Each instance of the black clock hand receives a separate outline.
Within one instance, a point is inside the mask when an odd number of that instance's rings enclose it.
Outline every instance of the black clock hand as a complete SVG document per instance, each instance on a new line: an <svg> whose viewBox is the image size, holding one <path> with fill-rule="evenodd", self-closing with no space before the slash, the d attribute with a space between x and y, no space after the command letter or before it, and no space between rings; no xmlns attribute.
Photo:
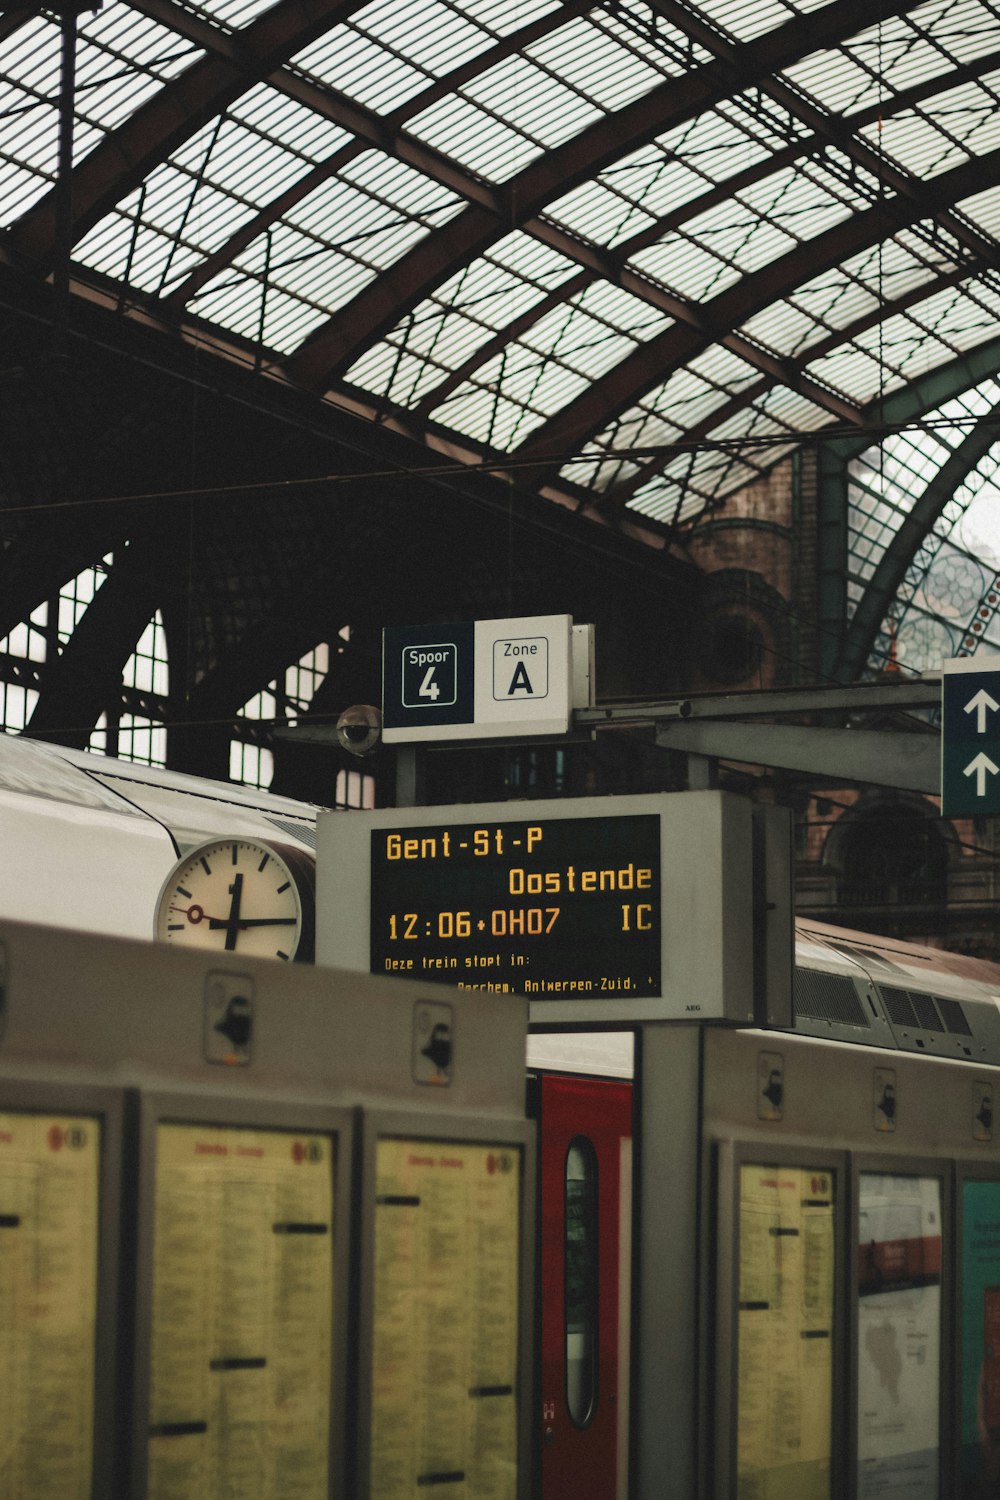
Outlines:
<svg viewBox="0 0 1000 1500"><path fill-rule="evenodd" d="M297 921L297 917L239 918L237 925L241 930L253 927L267 925L294 925ZM209 918L209 929L219 929L230 926L230 921L214 918Z"/></svg>
<svg viewBox="0 0 1000 1500"><path fill-rule="evenodd" d="M240 924L239 916L243 881L243 874L237 874L230 888L232 898L228 920L225 925L226 930L225 951L235 951Z"/></svg>

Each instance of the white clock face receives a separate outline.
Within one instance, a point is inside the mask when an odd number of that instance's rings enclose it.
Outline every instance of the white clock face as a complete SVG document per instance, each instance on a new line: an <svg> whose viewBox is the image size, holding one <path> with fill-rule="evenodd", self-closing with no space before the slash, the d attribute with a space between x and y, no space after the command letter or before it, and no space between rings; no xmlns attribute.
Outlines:
<svg viewBox="0 0 1000 1500"><path fill-rule="evenodd" d="M252 839L228 838L207 842L183 856L168 878L158 900L155 934L161 940L218 952L234 952L242 956L275 958L284 961L311 959L313 920L313 861L301 851Z"/></svg>

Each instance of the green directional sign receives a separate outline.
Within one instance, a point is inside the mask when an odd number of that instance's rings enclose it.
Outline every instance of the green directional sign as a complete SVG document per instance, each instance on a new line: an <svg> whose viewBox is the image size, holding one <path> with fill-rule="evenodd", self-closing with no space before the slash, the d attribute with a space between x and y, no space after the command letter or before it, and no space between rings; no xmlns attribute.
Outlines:
<svg viewBox="0 0 1000 1500"><path fill-rule="evenodd" d="M952 660L944 664L942 679L942 775L941 779L942 813L946 817L1000 814L1000 656L978 656Z"/></svg>

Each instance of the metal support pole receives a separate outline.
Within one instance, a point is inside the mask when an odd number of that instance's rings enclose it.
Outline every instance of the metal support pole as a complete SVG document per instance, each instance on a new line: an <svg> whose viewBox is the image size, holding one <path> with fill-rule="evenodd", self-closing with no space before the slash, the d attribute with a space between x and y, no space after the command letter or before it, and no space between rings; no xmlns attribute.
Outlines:
<svg viewBox="0 0 1000 1500"><path fill-rule="evenodd" d="M407 807L424 805L426 799L425 776L425 761L423 748L412 745L400 745L396 751L396 806Z"/></svg>
<svg viewBox="0 0 1000 1500"><path fill-rule="evenodd" d="M53 274L54 301L52 331L52 358L62 364L67 358L70 303L70 262L73 238L72 222L74 125L75 119L77 11L68 4L61 17L61 64L57 172L55 188L55 236Z"/></svg>

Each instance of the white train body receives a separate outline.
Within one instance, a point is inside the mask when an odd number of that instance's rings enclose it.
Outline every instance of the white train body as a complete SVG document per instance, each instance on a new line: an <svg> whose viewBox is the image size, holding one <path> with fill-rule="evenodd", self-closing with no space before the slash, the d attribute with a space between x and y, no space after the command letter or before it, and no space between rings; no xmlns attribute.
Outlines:
<svg viewBox="0 0 1000 1500"><path fill-rule="evenodd" d="M181 853L214 836L257 837L314 852L317 807L234 784L211 781L10 736L0 736L0 827L5 855L0 871L0 916L90 932L145 939L152 938L157 896Z"/></svg>

